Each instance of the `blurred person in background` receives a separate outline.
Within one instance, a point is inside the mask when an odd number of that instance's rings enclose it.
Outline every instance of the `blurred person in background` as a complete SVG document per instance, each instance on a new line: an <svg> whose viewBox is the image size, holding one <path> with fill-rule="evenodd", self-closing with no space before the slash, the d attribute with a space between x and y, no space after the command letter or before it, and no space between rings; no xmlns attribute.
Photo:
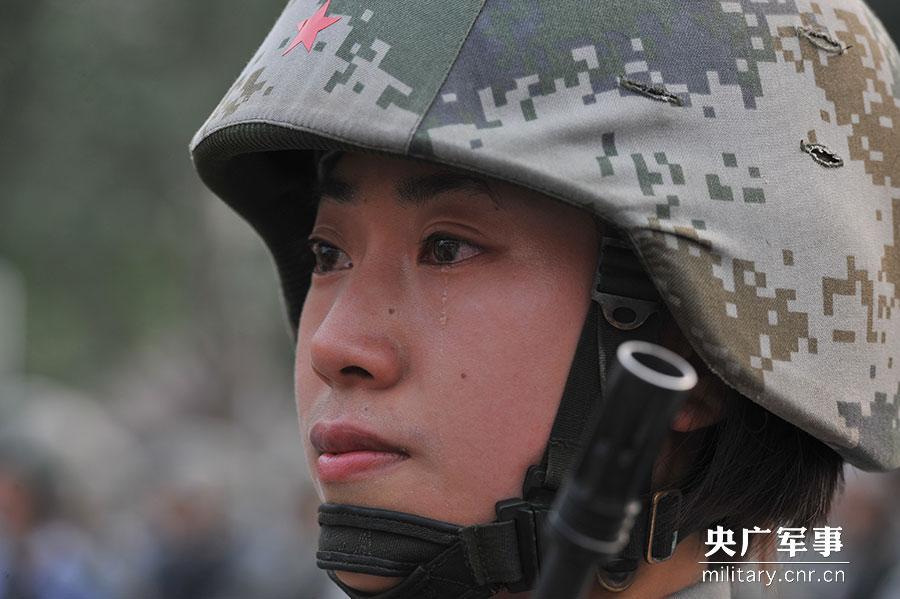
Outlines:
<svg viewBox="0 0 900 599"><path fill-rule="evenodd" d="M235 583L230 574L234 571L234 545L222 503L217 496L202 488L191 489L171 487L158 489L154 498L155 510L151 517L151 528L153 535L153 549L149 570L151 585L159 599L184 599L233 597L229 591Z"/></svg>
<svg viewBox="0 0 900 599"><path fill-rule="evenodd" d="M101 586L95 569L97 565L92 541L77 522L67 515L59 490L61 475L47 456L36 447L24 442L5 440L0 445L0 574L0 599L106 599L110 597Z"/></svg>

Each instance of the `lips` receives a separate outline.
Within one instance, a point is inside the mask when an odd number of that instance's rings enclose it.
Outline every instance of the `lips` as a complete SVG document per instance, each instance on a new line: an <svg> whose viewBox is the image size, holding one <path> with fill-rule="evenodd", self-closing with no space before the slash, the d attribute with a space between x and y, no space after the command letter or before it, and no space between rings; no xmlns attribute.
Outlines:
<svg viewBox="0 0 900 599"><path fill-rule="evenodd" d="M319 480L323 483L336 483L360 480L389 468L407 459L409 455L404 449L380 437L374 433L346 423L329 423L319 422L310 429L310 442L319 454L316 460L316 470Z"/></svg>
<svg viewBox="0 0 900 599"><path fill-rule="evenodd" d="M385 440L373 433L346 423L327 423L321 422L315 424L310 430L310 440L314 448L321 454L325 453L338 454L360 451L371 451L406 454L404 449Z"/></svg>

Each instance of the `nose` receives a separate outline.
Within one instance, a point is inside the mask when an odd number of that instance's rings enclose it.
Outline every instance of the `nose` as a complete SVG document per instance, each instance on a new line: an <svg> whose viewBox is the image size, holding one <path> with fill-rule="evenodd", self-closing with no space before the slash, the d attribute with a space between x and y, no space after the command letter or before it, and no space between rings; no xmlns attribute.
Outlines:
<svg viewBox="0 0 900 599"><path fill-rule="evenodd" d="M357 387L376 390L389 388L397 384L403 376L404 360L398 329L388 305L393 295L385 286L383 276L380 284L376 284L360 269L358 273L349 274L346 283L336 295L324 318L312 336L309 344L310 362L313 371L329 386L343 388Z"/></svg>
<svg viewBox="0 0 900 599"><path fill-rule="evenodd" d="M336 330L336 327L328 326L328 328L320 327L312 339L310 346L310 360L313 371L327 384L332 387L360 387L370 389L386 389L396 384L402 378L402 363L399 348L386 337L374 334L355 334L349 331Z"/></svg>

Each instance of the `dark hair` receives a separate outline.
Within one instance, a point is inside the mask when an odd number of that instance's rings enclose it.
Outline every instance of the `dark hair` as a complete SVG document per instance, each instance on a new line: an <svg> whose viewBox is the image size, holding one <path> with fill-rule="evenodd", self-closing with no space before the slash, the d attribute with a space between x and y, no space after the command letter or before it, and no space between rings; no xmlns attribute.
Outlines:
<svg viewBox="0 0 900 599"><path fill-rule="evenodd" d="M695 531L719 524L738 533L744 528L771 528L773 535L750 535L750 547L759 549L759 540L774 538L777 526L804 527L809 528L822 524L828 514L834 494L843 484L843 458L824 443L746 398L730 387L724 387L722 419L715 424L691 433L696 449L695 457L676 483L682 490L685 500L680 530Z"/></svg>

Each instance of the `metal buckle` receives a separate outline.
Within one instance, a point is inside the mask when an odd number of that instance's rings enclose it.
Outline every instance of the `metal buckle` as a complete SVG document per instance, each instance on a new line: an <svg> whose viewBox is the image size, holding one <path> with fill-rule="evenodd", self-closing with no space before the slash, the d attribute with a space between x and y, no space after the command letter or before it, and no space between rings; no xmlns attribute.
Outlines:
<svg viewBox="0 0 900 599"><path fill-rule="evenodd" d="M638 328L653 314L659 312L661 306L657 302L594 291L593 298L601 307L603 315L609 324L620 330L633 330Z"/></svg>
<svg viewBox="0 0 900 599"><path fill-rule="evenodd" d="M662 538L657 530L657 517L661 502L665 502L664 510L667 518L671 518L673 510L677 512L681 508L682 494L679 488L655 492L652 497L650 506L645 558L648 563L653 564L668 560L673 556L678 542L678 529L671 531L671 535L666 538Z"/></svg>

